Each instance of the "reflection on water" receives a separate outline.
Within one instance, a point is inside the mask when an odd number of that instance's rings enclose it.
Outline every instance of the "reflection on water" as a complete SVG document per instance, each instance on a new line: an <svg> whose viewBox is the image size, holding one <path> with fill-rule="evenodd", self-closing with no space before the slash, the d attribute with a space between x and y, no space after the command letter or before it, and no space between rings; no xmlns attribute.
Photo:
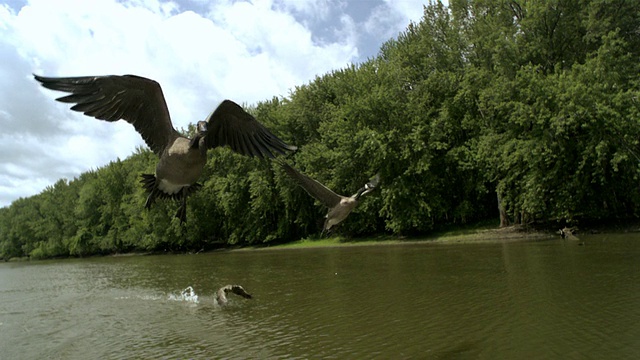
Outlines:
<svg viewBox="0 0 640 360"><path fill-rule="evenodd" d="M170 256L114 257L28 263L0 264L0 347L4 358L55 358L66 359L111 358L475 358L486 359L507 358L574 359L595 358L640 359L640 237L636 235L584 236L585 246L555 240L537 242L457 245L391 245L337 248L249 251ZM215 305L215 290L228 283L240 283L254 295L250 301L232 295L226 308Z"/></svg>

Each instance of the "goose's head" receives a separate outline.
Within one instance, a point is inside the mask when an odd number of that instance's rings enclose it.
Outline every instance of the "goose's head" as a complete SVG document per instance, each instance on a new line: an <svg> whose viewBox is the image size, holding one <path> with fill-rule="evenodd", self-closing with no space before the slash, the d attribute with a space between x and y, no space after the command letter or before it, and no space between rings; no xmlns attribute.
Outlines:
<svg viewBox="0 0 640 360"><path fill-rule="evenodd" d="M196 131L195 136L191 139L190 143L190 147L193 148L199 148L204 140L204 139L208 132L208 123L205 121L199 121L196 125Z"/></svg>
<svg viewBox="0 0 640 360"><path fill-rule="evenodd" d="M208 131L208 123L205 121L198 121L196 128L197 134L197 136L202 137L206 136L206 135Z"/></svg>

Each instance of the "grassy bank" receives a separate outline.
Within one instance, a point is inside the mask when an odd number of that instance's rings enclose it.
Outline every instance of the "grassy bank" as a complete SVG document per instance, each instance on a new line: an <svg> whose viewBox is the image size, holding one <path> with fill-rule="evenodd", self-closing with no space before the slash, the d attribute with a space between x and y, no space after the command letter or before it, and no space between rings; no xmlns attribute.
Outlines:
<svg viewBox="0 0 640 360"><path fill-rule="evenodd" d="M515 225L501 228L496 226L496 221L492 221L464 226L440 230L426 236L414 237L381 236L369 238L358 238L332 237L321 239L303 239L285 244L268 246L268 248L275 249L301 248L343 246L355 246L364 245L422 243L455 244L472 243L480 243L548 240L561 239L557 230L548 225L543 228L538 228L530 226ZM640 232L640 223L636 221L621 221L619 222L593 223L583 226L579 226L578 238L586 234L609 233L621 233Z"/></svg>
<svg viewBox="0 0 640 360"><path fill-rule="evenodd" d="M552 239L558 235L551 232L536 230L519 225L500 228L486 224L477 224L469 227L446 230L442 230L426 236L418 237L406 237L380 236L369 238L347 238L339 236L319 239L312 238L300 240L284 244L269 246L265 248L272 249L310 248L317 247L348 246L377 245L386 245L416 243L435 243L448 244L490 242L519 241ZM250 249L257 249L253 247Z"/></svg>

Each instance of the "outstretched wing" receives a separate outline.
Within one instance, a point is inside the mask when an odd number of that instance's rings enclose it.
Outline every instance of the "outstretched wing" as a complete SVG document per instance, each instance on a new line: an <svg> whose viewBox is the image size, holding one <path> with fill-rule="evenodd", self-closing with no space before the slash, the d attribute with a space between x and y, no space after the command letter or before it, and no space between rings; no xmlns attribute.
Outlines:
<svg viewBox="0 0 640 360"><path fill-rule="evenodd" d="M230 285L231 287L231 291L235 294L241 296L245 298L250 299L252 298L252 295L247 292L246 291L241 285Z"/></svg>
<svg viewBox="0 0 640 360"><path fill-rule="evenodd" d="M343 198L319 182L301 173L283 161L277 161L284 169L287 175L291 178L308 193L328 208L332 208L339 204L342 199Z"/></svg>
<svg viewBox="0 0 640 360"><path fill-rule="evenodd" d="M228 145L234 151L243 155L274 158L276 154L284 154L288 151L294 151L298 148L287 144L270 132L267 128L257 121L254 117L233 101L228 100L224 100L208 118L208 132L205 138L205 142L208 148Z"/></svg>
<svg viewBox="0 0 640 360"><path fill-rule="evenodd" d="M34 75L35 79L48 89L67 92L72 94L56 99L62 102L75 104L70 109L101 120L112 122L122 119L132 124L147 144L158 156L180 134L173 128L167 106L160 85L153 80L133 75L122 75L75 77L45 77Z"/></svg>

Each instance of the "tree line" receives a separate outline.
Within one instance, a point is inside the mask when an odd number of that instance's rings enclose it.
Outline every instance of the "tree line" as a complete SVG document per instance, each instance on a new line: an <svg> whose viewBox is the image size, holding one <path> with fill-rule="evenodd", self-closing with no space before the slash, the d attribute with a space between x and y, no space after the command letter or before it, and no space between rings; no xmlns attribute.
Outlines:
<svg viewBox="0 0 640 360"><path fill-rule="evenodd" d="M637 218L640 205L640 14L638 1L612 0L557 0L544 2L451 0L448 8L436 1L425 5L422 19L383 45L375 58L324 74L292 90L287 97L275 97L257 104L249 110L284 141L300 148L287 162L341 194L350 195L376 173L381 174L382 183L337 230L352 237L384 233L409 235L424 234L440 227L498 218L501 224L556 223ZM35 196L19 199L0 211L0 256L6 258L28 256L36 258L142 251L195 251L221 246L286 242L319 234L325 210L284 175L274 162L240 156L225 148L209 152L209 159L200 182L205 186L189 199L187 227L172 217L177 204L162 200L148 212L143 207L146 196L139 183L139 174L153 172L157 159L149 149L140 148L132 155L70 180L62 179Z"/></svg>

